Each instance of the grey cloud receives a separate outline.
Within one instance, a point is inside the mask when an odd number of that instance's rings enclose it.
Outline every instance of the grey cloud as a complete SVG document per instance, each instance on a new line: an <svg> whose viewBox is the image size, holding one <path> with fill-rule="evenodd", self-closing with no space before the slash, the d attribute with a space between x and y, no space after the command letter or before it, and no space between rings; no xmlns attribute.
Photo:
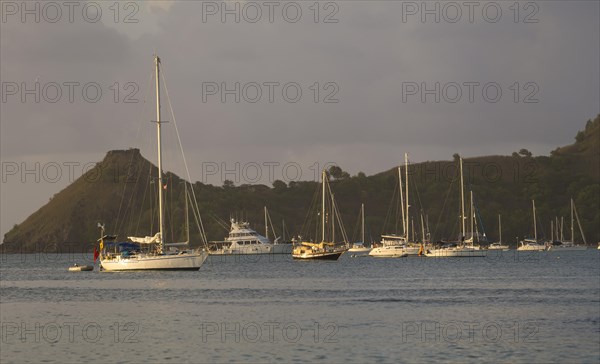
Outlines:
<svg viewBox="0 0 600 364"><path fill-rule="evenodd" d="M307 10L300 22L293 24L278 20L273 23L222 23L216 17L202 23L200 2L180 2L150 15L141 11L139 24L68 23L40 24L2 23L1 28L0 77L3 81L26 82L74 81L103 83L105 98L97 104L82 102L53 104L9 102L1 104L1 159L23 160L42 153L102 158L106 150L135 146L137 129L152 119L152 106L141 104L148 91L154 49L163 58L169 90L184 143L197 179L201 161L296 161L304 165L333 160L351 172L375 173L395 165L406 150L417 160L449 159L455 151L466 155L507 154L523 146L540 155L572 141L575 131L600 111L598 2L540 2L539 24L513 23L506 4L502 21L493 25L479 19L473 24L423 23L414 19L402 24L401 2L339 2L338 24L313 23ZM474 103L420 103L416 97L402 103L402 81L435 83L475 81L501 83L504 92L502 100L495 104L482 101L480 96ZM222 103L215 98L202 102L202 82L299 82L305 91L300 102ZM531 80L539 86L539 104L512 103L509 87L514 81L522 84ZM332 81L339 85L339 104L314 103L308 87L314 82L324 83ZM135 82L139 87L138 104L113 103L108 87L114 83ZM13 214L2 204L2 231L26 216ZM25 187L18 184L5 184L2 192L25 196ZM49 196L56 192L56 185L45 186ZM39 207L32 202L29 211Z"/></svg>

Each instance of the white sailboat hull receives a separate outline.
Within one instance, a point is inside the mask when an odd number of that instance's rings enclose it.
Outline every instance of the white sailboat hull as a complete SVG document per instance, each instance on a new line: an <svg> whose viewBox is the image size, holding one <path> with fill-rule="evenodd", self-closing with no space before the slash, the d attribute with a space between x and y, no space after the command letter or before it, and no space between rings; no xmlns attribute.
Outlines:
<svg viewBox="0 0 600 364"><path fill-rule="evenodd" d="M409 255L406 248L402 246L385 246L379 247L374 248L369 252L369 256L375 257L386 258L392 258L405 257Z"/></svg>
<svg viewBox="0 0 600 364"><path fill-rule="evenodd" d="M105 271L118 271L141 270L198 270L202 265L209 255L205 251L200 252L162 255L139 255L128 257L117 256L111 259L101 259L101 268Z"/></svg>
<svg viewBox="0 0 600 364"><path fill-rule="evenodd" d="M349 252L354 253L367 253L371 251L371 248L367 247L363 247L361 248L351 248L347 251Z"/></svg>
<svg viewBox="0 0 600 364"><path fill-rule="evenodd" d="M420 248L421 247L415 246L409 246L404 248L407 254L410 255L418 255Z"/></svg>
<svg viewBox="0 0 600 364"><path fill-rule="evenodd" d="M510 249L508 245L494 244L490 244L488 248L490 250L499 250L506 251Z"/></svg>
<svg viewBox="0 0 600 364"><path fill-rule="evenodd" d="M458 248L445 248L435 249L429 250L425 252L426 257L486 257L486 251L469 247L460 247Z"/></svg>
<svg viewBox="0 0 600 364"><path fill-rule="evenodd" d="M520 246L516 249L519 251L544 251L546 250L546 246L537 244L528 244Z"/></svg>

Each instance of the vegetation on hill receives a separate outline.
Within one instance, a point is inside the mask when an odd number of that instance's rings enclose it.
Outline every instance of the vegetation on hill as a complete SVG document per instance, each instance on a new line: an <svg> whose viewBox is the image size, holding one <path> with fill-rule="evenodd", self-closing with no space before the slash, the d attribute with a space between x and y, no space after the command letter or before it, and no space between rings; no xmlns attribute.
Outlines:
<svg viewBox="0 0 600 364"><path fill-rule="evenodd" d="M565 236L569 238L569 199L574 198L588 244L600 242L600 115L577 134L574 144L554 150L550 156L533 156L525 148L508 156L488 156L464 159L466 189L473 191L479 219L483 224L483 230L492 242L498 238L498 214L502 215L503 241L514 245L517 239L532 235L531 199L535 199L538 213L538 237L550 238L550 221L556 217L565 217ZM156 168L135 149L108 152L104 160L54 197L45 205L7 233L1 249L5 252L91 251L98 236L97 222L105 222L108 233L115 233L123 240L132 235L152 235L157 231L156 202ZM248 220L260 232L264 231L263 207L267 206L279 236L285 220L287 235L312 234L301 229L318 187L318 181L292 182L275 181L272 187L261 185L235 185L226 180L222 187L195 182L193 186L209 240L220 240L228 233L222 225L232 216ZM364 202L366 211L367 241L378 240L381 234L400 232L399 214L394 201L398 195L398 168L370 176L360 173L353 177L337 166L329 170L331 186L350 237L356 226L360 204ZM416 231L420 233L420 215L426 215L432 240L453 239L458 235L459 209L456 154L454 160L412 164L409 168L411 211ZM167 229L165 235L169 241L185 241L185 197L182 179L169 173L164 176ZM200 237L198 230L192 228L192 242L198 244ZM576 228L576 241L583 241Z"/></svg>

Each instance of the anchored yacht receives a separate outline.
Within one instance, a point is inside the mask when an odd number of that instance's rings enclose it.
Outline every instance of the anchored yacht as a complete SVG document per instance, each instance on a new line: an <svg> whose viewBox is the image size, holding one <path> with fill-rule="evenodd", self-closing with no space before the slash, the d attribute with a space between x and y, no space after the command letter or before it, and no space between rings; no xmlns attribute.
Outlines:
<svg viewBox="0 0 600 364"><path fill-rule="evenodd" d="M485 250L481 250L479 246L474 246L474 234L472 233L470 239L465 239L466 233L466 229L465 222L466 218L465 211L464 185L463 174L463 162L462 158L459 158L460 178L460 197L461 213L460 217L461 223L461 236L459 242L455 243L446 244L442 246L427 250L424 254L428 257L485 257L487 254ZM472 226L471 231L473 231L474 220L474 214L471 212L470 216ZM473 196L471 192L471 206L473 205ZM471 207L471 211L475 210Z"/></svg>
<svg viewBox="0 0 600 364"><path fill-rule="evenodd" d="M419 251L419 247L409 246L407 245L406 240L403 236L393 235L382 235L381 246L376 247L372 249L369 253L370 256L375 257L388 257L392 258L397 257L405 257L409 255L417 255Z"/></svg>
<svg viewBox="0 0 600 364"><path fill-rule="evenodd" d="M548 246L538 241L537 233L536 212L535 205L535 201L532 199L533 222L534 232L534 239L527 238L520 242L520 246L516 249L519 251L546 251Z"/></svg>
<svg viewBox="0 0 600 364"><path fill-rule="evenodd" d="M587 248L587 243L577 212L573 199L571 198L570 202L571 224L571 237L570 241L565 241L563 237L562 228L560 232L560 240L556 241L551 241L548 245L548 250L559 251L586 250ZM574 224L576 218L579 228L580 233L584 243L583 245L575 243ZM559 233L557 230L556 235L558 239ZM556 226L558 231L558 220ZM563 224L561 223L561 229Z"/></svg>
<svg viewBox="0 0 600 364"><path fill-rule="evenodd" d="M328 185L329 178L326 171L322 170L322 200L320 218L321 216L321 235L320 242L305 240L301 240L299 244L295 244L292 253L293 260L337 260L342 254L348 250L348 240L332 193ZM335 243L335 221L338 222L337 228L341 233L343 241Z"/></svg>
<svg viewBox="0 0 600 364"><path fill-rule="evenodd" d="M163 190L167 188L167 184L163 184L162 152L161 150L162 138L161 128L165 121L161 121L160 90L160 76L161 62L159 57L155 56L156 115L157 141L157 181L158 213L159 217L158 232L153 236L139 237L131 236L127 237L134 243L112 244L113 249L109 249L109 244L104 245L105 240L114 240L115 236L104 235L104 225L99 224L101 235L99 242L100 269L104 271L160 270L198 270L209 256L204 249L191 249L189 245L190 241L188 211L188 201L196 201L193 189L185 183L185 197L186 225L187 241L178 243L168 243L164 241L165 219L163 206L165 199ZM195 216L201 216L196 204L192 204ZM204 230L199 226L201 234L204 237ZM180 251L177 246L185 247ZM184 163L187 171L187 165L184 157ZM129 246L124 249L124 244Z"/></svg>
<svg viewBox="0 0 600 364"><path fill-rule="evenodd" d="M289 254L292 250L292 244L286 243L279 243L277 238L274 243L249 227L249 223L238 221L231 219L231 225L229 235L222 241L209 243L209 255L216 255L249 254Z"/></svg>

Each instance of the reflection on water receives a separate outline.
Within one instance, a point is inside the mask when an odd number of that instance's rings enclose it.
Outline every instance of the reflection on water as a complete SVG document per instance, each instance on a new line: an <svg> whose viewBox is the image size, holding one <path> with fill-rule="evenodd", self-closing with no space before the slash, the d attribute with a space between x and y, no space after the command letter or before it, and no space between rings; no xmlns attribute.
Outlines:
<svg viewBox="0 0 600 364"><path fill-rule="evenodd" d="M256 362L421 362L425 361L462 362L500 361L519 362L599 362L600 355L600 250L574 252L492 252L485 258L440 259L414 258L388 259L356 258L345 255L337 262L297 262L284 255L211 257L199 272L67 272L66 268L74 262L91 264L91 254L4 255L0 257L2 342L1 362L201 362L247 361Z"/></svg>

